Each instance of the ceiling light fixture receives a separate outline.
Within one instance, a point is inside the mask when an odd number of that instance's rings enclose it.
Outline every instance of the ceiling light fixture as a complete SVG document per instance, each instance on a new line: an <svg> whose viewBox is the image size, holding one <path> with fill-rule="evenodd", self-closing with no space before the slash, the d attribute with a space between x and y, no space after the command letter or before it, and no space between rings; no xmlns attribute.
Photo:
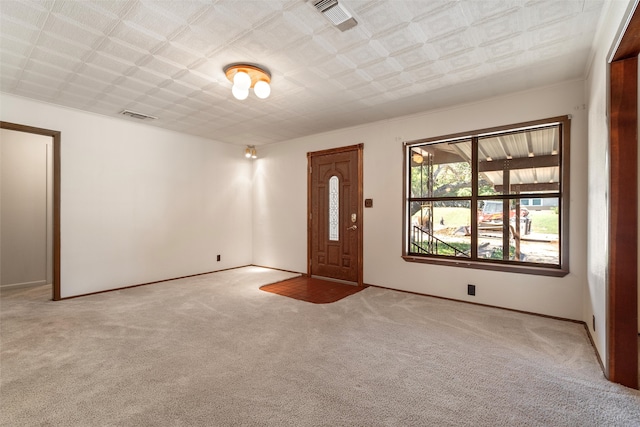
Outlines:
<svg viewBox="0 0 640 427"><path fill-rule="evenodd" d="M254 145L248 145L246 149L245 150L245 157L248 158L256 159L257 157L257 152Z"/></svg>
<svg viewBox="0 0 640 427"><path fill-rule="evenodd" d="M270 96L271 90L270 85L271 79L271 75L269 71L261 67L255 65L243 64L231 64L223 68L227 79L233 83L232 89L232 93L235 98L242 101L248 97L250 89L253 88L255 95L261 99L265 99Z"/></svg>

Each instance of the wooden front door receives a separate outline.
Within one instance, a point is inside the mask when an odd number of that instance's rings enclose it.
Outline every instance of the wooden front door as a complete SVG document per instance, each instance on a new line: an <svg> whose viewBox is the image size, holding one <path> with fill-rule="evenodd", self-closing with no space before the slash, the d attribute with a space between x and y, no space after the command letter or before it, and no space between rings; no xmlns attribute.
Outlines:
<svg viewBox="0 0 640 427"><path fill-rule="evenodd" d="M309 275L342 280L362 285L362 160L363 144L324 151L308 153L309 174L308 178L309 190L308 194L309 254Z"/></svg>

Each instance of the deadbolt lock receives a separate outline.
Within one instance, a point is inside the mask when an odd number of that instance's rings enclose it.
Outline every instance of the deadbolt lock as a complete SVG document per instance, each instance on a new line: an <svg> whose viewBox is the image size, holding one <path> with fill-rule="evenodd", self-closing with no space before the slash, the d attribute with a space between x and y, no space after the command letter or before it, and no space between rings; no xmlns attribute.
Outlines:
<svg viewBox="0 0 640 427"><path fill-rule="evenodd" d="M352 213L351 215L351 219L352 223L358 222L357 221L357 215L356 213Z"/></svg>

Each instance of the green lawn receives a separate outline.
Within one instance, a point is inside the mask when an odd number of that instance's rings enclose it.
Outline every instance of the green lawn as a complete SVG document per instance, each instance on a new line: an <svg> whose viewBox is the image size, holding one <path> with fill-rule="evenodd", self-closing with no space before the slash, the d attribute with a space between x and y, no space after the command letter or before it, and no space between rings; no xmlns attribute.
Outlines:
<svg viewBox="0 0 640 427"><path fill-rule="evenodd" d="M558 220L559 216L552 210L545 210L541 211L530 211L529 215L532 220L531 232L538 234L558 234L559 227L558 224Z"/></svg>
<svg viewBox="0 0 640 427"><path fill-rule="evenodd" d="M462 207L434 207L434 224L439 224L441 219L444 219L445 226L468 226L470 223L470 210Z"/></svg>
<svg viewBox="0 0 640 427"><path fill-rule="evenodd" d="M448 227L461 226L468 226L470 222L470 213L469 209L458 207L434 207L434 225L439 224L442 218L444 221L444 225ZM538 234L558 234L558 214L551 210L547 210L535 211L531 210L529 215L532 221L532 225L531 232Z"/></svg>

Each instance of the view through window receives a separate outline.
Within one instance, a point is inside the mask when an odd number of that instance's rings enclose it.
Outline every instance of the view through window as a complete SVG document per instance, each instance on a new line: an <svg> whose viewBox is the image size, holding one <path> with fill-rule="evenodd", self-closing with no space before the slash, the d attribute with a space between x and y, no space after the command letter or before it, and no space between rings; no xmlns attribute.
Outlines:
<svg viewBox="0 0 640 427"><path fill-rule="evenodd" d="M568 238L565 221L568 210L568 175L569 117L561 117L552 119L469 133L462 136L453 136L413 142L405 144L405 244L403 256L409 261L440 262L454 261L459 265L478 267L488 264L506 269L510 266L525 267L523 271L544 274L540 269L554 269L565 275L568 270L567 258Z"/></svg>

